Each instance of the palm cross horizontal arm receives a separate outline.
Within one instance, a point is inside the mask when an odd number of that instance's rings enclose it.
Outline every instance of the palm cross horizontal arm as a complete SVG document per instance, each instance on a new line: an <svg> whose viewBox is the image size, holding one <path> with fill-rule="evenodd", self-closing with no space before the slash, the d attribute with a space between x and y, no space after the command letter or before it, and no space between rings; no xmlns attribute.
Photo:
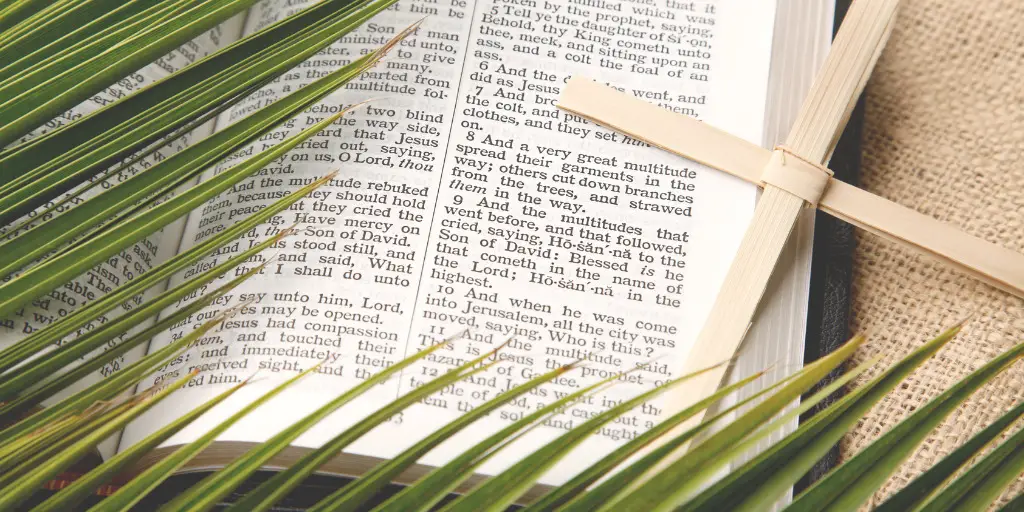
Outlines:
<svg viewBox="0 0 1024 512"><path fill-rule="evenodd" d="M714 304L682 371L686 373L731 358L741 345L787 239L804 207L812 206L859 227L914 248L954 266L980 280L1024 298L1024 255L999 247L932 218L832 178L827 162L892 28L899 0L858 0L853 3L833 43L832 48L805 101L785 144L770 151L686 116L674 113L587 79L573 76L562 91L558 107L647 143L765 188ZM680 407L709 394L721 384L726 368L694 378L680 396Z"/></svg>
<svg viewBox="0 0 1024 512"><path fill-rule="evenodd" d="M785 184L788 192L802 195L800 188L812 189L819 185L815 177L797 178L790 184L766 177L779 169L779 164L769 165L771 161L792 154L793 150L784 146L772 151L753 144L706 124L635 98L610 87L575 76L567 85L559 106L640 140L760 186L770 183ZM801 197L808 203L831 215L875 234L901 243L942 261L988 284L1020 297L1024 297L1024 255L981 239L926 215L848 184L828 177L826 187L819 198ZM804 172L805 166L790 164L796 172Z"/></svg>

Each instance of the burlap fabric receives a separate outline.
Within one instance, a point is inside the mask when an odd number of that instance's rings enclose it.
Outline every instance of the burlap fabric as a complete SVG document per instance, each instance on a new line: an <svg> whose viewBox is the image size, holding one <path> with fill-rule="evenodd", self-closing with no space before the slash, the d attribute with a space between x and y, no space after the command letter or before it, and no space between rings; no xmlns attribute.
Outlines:
<svg viewBox="0 0 1024 512"><path fill-rule="evenodd" d="M866 189L1016 251L1024 252L1024 3L1019 0L904 0L896 27L868 88L864 141L862 186ZM934 396L994 356L1024 340L1024 302L887 241L859 232L854 260L853 331L869 334L869 344L855 356L859 362L880 354L884 358L879 368L892 364L926 338L970 315L965 332L883 401L843 440L842 455L847 459ZM1024 397L1024 364L1018 364L951 415L875 496L876 503L900 488ZM1018 480L1005 496L1015 496L1024 489L1024 481Z"/></svg>

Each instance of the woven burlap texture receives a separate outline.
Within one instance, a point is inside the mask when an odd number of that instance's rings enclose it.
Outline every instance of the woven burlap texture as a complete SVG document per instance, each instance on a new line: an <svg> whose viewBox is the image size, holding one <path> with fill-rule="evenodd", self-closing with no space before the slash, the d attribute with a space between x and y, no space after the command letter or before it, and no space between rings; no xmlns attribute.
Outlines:
<svg viewBox="0 0 1024 512"><path fill-rule="evenodd" d="M904 0L894 32L871 80L867 95L861 186L866 189L1016 251L1024 252L1024 2L1017 0ZM1024 340L1024 302L897 245L862 232L858 234L854 261L852 330L870 335L869 342L856 356L857 363L880 355L883 361L862 382L898 360L928 337L969 316L965 332L871 411L842 443L843 457L848 459L927 401L993 357ZM956 411L924 442L873 499L874 504L895 492L1024 397L1024 366L1018 364L978 393ZM1024 480L1013 484L1004 498L1022 493Z"/></svg>

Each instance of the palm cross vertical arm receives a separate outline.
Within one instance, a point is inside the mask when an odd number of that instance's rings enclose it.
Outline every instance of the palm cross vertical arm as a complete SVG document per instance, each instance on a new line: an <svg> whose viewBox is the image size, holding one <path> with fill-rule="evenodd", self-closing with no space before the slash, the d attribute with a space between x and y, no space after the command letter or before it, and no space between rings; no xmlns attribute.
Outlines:
<svg viewBox="0 0 1024 512"><path fill-rule="evenodd" d="M784 246L802 208L815 207L876 234L895 240L953 265L987 283L1024 298L1024 256L982 240L902 206L831 178L831 173L825 166L892 28L899 0L858 0L853 3L835 39L831 50L783 146L767 150L693 119L650 104L584 78L572 77L559 99L559 107L634 138L765 188L714 304L683 369L683 374L732 357L740 346ZM710 394L721 384L726 368L695 378L679 397L688 402Z"/></svg>

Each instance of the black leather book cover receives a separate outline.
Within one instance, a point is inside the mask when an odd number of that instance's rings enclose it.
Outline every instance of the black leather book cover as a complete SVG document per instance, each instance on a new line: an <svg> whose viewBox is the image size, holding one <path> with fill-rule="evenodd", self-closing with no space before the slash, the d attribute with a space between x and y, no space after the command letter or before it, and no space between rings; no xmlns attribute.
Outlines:
<svg viewBox="0 0 1024 512"><path fill-rule="evenodd" d="M854 243L853 226L820 211L816 213L812 257L811 274L804 362L811 362L829 353L849 339L850 335L848 324L850 311L852 263ZM857 185L861 158L860 150L864 113L863 96L858 102L829 164L837 179L853 185ZM834 467L839 462L839 451L836 445L809 473L795 488L796 493L807 487ZM850 0L837 0L834 27L837 29L850 4ZM805 420L840 397L837 393L806 413L801 419ZM826 383L837 376L844 368L840 368L826 379ZM816 392L825 382L810 392Z"/></svg>

